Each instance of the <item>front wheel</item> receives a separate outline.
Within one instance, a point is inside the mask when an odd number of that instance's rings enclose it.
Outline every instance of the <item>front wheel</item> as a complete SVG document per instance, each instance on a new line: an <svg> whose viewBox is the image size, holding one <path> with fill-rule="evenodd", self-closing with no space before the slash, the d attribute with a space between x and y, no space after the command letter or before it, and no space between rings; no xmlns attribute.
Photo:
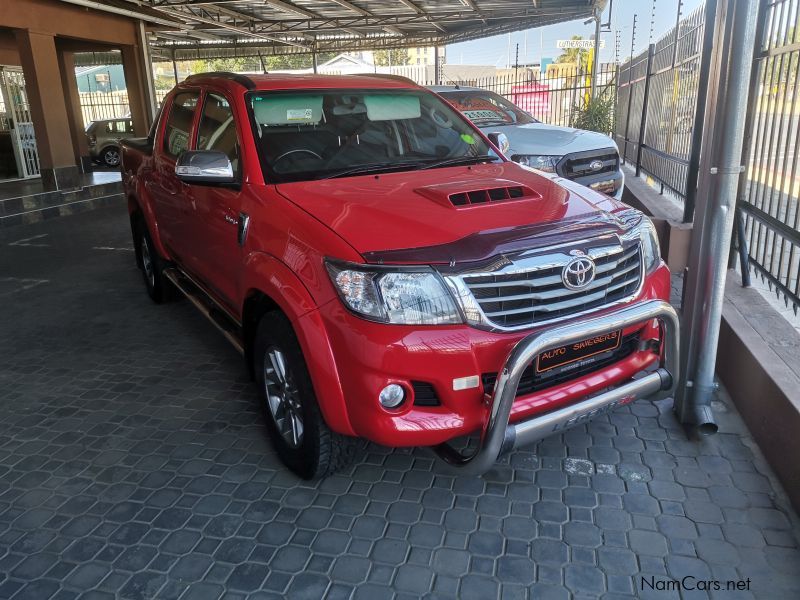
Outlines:
<svg viewBox="0 0 800 600"><path fill-rule="evenodd" d="M115 167L119 166L121 161L120 149L112 146L107 148L103 150L101 157L104 164L108 167Z"/></svg>
<svg viewBox="0 0 800 600"><path fill-rule="evenodd" d="M278 312L270 312L263 316L258 325L254 345L254 369L260 397L272 443L284 464L296 474L305 479L321 478L346 466L352 461L358 442L355 438L344 436L330 430L321 414L302 352L290 322L284 315Z"/></svg>

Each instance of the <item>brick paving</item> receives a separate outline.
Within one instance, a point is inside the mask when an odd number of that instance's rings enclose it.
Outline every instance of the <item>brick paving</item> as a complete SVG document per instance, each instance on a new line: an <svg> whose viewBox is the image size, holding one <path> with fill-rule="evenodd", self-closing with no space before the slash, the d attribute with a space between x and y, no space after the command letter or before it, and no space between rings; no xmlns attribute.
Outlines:
<svg viewBox="0 0 800 600"><path fill-rule="evenodd" d="M701 442L688 442L671 412L671 401L637 402L585 426L510 455L483 478L459 478L447 473L425 449L410 451L369 446L354 466L317 484L300 481L281 467L266 438L255 394L239 356L185 301L157 307L146 298L133 258L124 208L120 205L0 233L0 563L0 598L44 600L271 598L479 598L797 598L800 582L797 519L730 403L723 396L715 403L722 433ZM687 576L721 581L750 579L749 591L642 591L643 580L666 586ZM33 245L8 244L36 235Z"/></svg>

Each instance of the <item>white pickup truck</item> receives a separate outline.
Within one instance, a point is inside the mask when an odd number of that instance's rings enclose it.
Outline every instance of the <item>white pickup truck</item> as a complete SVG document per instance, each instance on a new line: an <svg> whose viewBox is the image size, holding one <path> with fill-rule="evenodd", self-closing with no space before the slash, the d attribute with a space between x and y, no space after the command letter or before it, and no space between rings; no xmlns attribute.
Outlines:
<svg viewBox="0 0 800 600"><path fill-rule="evenodd" d="M624 189L624 175L621 169L618 148L610 137L596 132L543 124L528 113L496 93L481 88L457 86L433 86L429 88L440 95L481 129L505 134L510 142L507 155L511 160L542 171L556 174L619 199Z"/></svg>

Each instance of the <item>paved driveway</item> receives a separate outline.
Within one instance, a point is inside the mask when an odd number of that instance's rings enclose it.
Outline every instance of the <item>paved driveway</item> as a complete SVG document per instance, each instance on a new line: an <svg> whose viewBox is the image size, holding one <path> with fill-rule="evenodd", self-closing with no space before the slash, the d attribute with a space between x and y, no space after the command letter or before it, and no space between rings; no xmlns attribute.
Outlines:
<svg viewBox="0 0 800 600"><path fill-rule="evenodd" d="M589 425L511 455L484 478L456 478L444 472L427 451L393 451L371 445L351 469L317 483L301 482L282 468L267 441L252 386L239 356L185 301L157 307L147 299L134 264L125 212L121 205L0 234L0 598L44 600L48 598L300 598L511 598L679 597L674 579L695 586L699 580L720 580L723 590L684 592L683 598L797 598L800 576L796 521L749 436L726 401L717 403L722 433L701 443L688 443L673 416L670 402L637 402ZM727 582L750 579L749 591L726 591Z"/></svg>

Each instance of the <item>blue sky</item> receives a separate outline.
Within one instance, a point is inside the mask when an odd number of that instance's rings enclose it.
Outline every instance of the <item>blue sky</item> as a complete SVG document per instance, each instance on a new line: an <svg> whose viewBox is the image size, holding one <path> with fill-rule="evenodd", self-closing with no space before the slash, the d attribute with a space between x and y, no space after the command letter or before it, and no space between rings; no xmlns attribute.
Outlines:
<svg viewBox="0 0 800 600"><path fill-rule="evenodd" d="M653 42L675 25L679 0L616 0L613 4L611 32L602 34L600 39L605 41L605 47L600 54L603 62L613 60L615 41L615 29L620 31L620 54L623 59L630 55L632 25L634 14L638 14L635 53L647 47L652 19L653 25ZM513 66L516 43L520 45L520 63L539 61L542 56L554 58L562 52L555 45L559 39L568 39L573 35L582 35L585 39L594 35L594 25L584 25L582 19L536 29L532 29L511 34L511 61ZM447 46L447 63L484 64L505 67L508 63L508 34L451 45ZM702 4L702 0L683 0L681 12L685 16ZM608 6L601 21L608 21ZM655 8L654 19L651 14L654 2ZM527 57L524 51L527 46Z"/></svg>

